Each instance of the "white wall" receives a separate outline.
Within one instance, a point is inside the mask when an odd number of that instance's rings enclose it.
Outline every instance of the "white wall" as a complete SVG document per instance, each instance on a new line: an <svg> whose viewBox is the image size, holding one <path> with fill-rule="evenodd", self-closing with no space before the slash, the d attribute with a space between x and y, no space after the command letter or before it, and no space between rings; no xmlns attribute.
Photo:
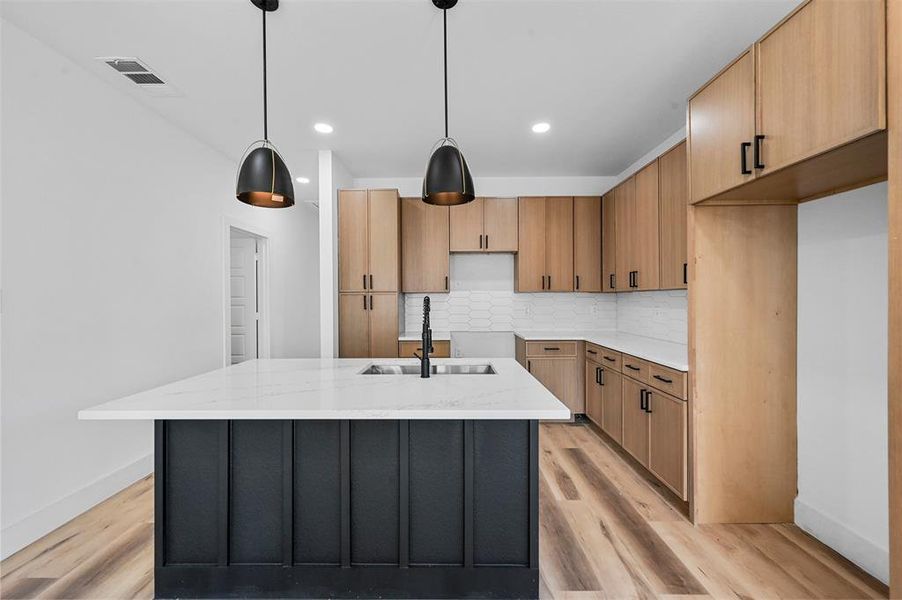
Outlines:
<svg viewBox="0 0 902 600"><path fill-rule="evenodd" d="M796 523L883 581L888 582L887 389L887 187L885 183L802 204L799 209L798 398L798 496L796 502Z"/></svg>
<svg viewBox="0 0 902 600"><path fill-rule="evenodd" d="M338 157L330 150L322 150L318 152L319 168L319 230L320 318L320 355L324 357L333 357L338 355L337 341L338 335L338 190L353 187L353 182L350 174Z"/></svg>
<svg viewBox="0 0 902 600"><path fill-rule="evenodd" d="M258 210L238 203L232 195L236 165L117 91L9 23L2 20L2 89L0 115L2 131L2 291L3 307L2 442L0 535L4 557L151 471L152 427L150 423L76 421L77 410L222 365L224 329L224 219L228 217L270 235L272 356L316 356L319 352L317 278L317 219L315 210L305 204L283 211Z"/></svg>

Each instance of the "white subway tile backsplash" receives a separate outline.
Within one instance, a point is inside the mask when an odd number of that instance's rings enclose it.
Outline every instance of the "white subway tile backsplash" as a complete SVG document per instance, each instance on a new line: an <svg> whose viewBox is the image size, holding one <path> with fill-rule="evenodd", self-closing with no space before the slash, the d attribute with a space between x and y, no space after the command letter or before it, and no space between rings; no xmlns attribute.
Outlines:
<svg viewBox="0 0 902 600"><path fill-rule="evenodd" d="M623 332L686 344L688 339L688 296L685 290L638 292L617 294L617 329Z"/></svg>

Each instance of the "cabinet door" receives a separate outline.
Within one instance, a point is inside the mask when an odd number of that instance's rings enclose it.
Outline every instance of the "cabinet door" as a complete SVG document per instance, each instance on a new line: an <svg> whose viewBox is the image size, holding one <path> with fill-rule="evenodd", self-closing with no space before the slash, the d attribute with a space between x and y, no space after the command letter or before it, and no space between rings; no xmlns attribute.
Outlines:
<svg viewBox="0 0 902 600"><path fill-rule="evenodd" d="M634 207L635 213L635 228L631 237L631 262L634 276L635 290L656 290L659 286L660 257L659 250L659 197L658 164L655 160L636 174Z"/></svg>
<svg viewBox="0 0 902 600"><path fill-rule="evenodd" d="M616 291L616 196L616 191L612 190L602 198L602 270L603 278L602 283L603 291L608 292Z"/></svg>
<svg viewBox="0 0 902 600"><path fill-rule="evenodd" d="M516 198L484 198L484 242L485 250L489 252L518 252L518 204Z"/></svg>
<svg viewBox="0 0 902 600"><path fill-rule="evenodd" d="M448 290L449 282L449 207L425 204L420 198L402 198L401 203L401 220L402 292L443 292Z"/></svg>
<svg viewBox="0 0 902 600"><path fill-rule="evenodd" d="M752 144L755 133L755 78L753 53L749 50L739 58L689 100L689 111L688 126L690 162L690 194L692 204L735 187L753 178L751 148L746 149L748 173L742 173L741 166L742 144Z"/></svg>
<svg viewBox="0 0 902 600"><path fill-rule="evenodd" d="M601 246L602 232L601 209L601 197L573 197L573 232L574 240L573 245L574 285L575 291L590 292L598 292L602 290Z"/></svg>
<svg viewBox="0 0 902 600"><path fill-rule="evenodd" d="M367 294L349 294L341 293L339 297L339 358L363 358L369 356L369 321L368 298Z"/></svg>
<svg viewBox="0 0 902 600"><path fill-rule="evenodd" d="M762 174L782 168L884 128L885 122L885 8L883 0L817 0L806 4L758 43L757 50L757 97L758 133L766 136L762 142Z"/></svg>
<svg viewBox="0 0 902 600"><path fill-rule="evenodd" d="M367 190L340 190L338 199L339 275L339 291L363 291L367 283L365 278L369 272L368 267L367 206Z"/></svg>
<svg viewBox="0 0 902 600"><path fill-rule="evenodd" d="M518 227L519 249L516 259L516 291L521 292L527 292L544 291L545 287L545 197L520 197L518 201Z"/></svg>
<svg viewBox="0 0 902 600"><path fill-rule="evenodd" d="M686 143L682 142L658 159L659 179L659 224L660 246L660 288L665 289L686 288L688 190L687 185Z"/></svg>
<svg viewBox="0 0 902 600"><path fill-rule="evenodd" d="M652 391L648 395L649 411L649 469L681 498L686 500L687 480L687 406L685 402L660 392Z"/></svg>
<svg viewBox="0 0 902 600"><path fill-rule="evenodd" d="M601 372L601 367L592 361L585 360L585 415L600 427L603 423L602 388L600 384Z"/></svg>
<svg viewBox="0 0 902 600"><path fill-rule="evenodd" d="M547 281L546 288L552 291L574 291L573 265L573 197L550 197L545 199L545 221L546 253L545 257Z"/></svg>
<svg viewBox="0 0 902 600"><path fill-rule="evenodd" d="M617 231L615 257L616 262L615 281L617 291L631 291L630 284L630 274L632 270L632 238L635 234L635 178L631 177L616 188L615 213L615 226Z"/></svg>
<svg viewBox="0 0 902 600"><path fill-rule="evenodd" d="M583 412L582 402L577 402L575 397L577 388L575 363L579 359L556 359L552 358L546 359L529 358L527 362L527 367L530 373L537 379L563 403L570 409L571 413Z"/></svg>
<svg viewBox="0 0 902 600"><path fill-rule="evenodd" d="M644 466L648 465L649 436L648 425L648 415L642 407L643 392L646 388L629 378L624 377L622 386L623 404L622 414L623 418L623 429L622 446L626 450Z"/></svg>
<svg viewBox="0 0 902 600"><path fill-rule="evenodd" d="M422 354L422 343L419 341L399 341L398 357L403 358L408 358L415 357ZM441 341L433 341L433 350L429 355L433 358L450 358L450 341L446 340Z"/></svg>
<svg viewBox="0 0 902 600"><path fill-rule="evenodd" d="M396 358L398 354L398 332L399 328L398 307L398 294L368 294L369 309L370 357L387 358Z"/></svg>
<svg viewBox="0 0 902 600"><path fill-rule="evenodd" d="M370 190L368 209L368 235L369 273L372 277L371 291L390 292L398 292L400 282L400 201L396 190Z"/></svg>
<svg viewBox="0 0 902 600"><path fill-rule="evenodd" d="M623 392L622 387L623 377L619 372L603 367L601 376L602 390L603 417L601 426L604 432L617 442L622 444L623 422Z"/></svg>
<svg viewBox="0 0 902 600"><path fill-rule="evenodd" d="M450 207L450 251L455 252L470 252L483 250L484 242L484 198L476 198L471 202L461 205Z"/></svg>

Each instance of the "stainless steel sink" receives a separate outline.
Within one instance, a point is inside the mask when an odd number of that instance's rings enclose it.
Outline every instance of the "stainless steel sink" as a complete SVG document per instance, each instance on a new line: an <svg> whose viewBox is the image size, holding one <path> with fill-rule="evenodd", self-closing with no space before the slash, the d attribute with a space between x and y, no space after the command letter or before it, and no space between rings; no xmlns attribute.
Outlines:
<svg viewBox="0 0 902 600"><path fill-rule="evenodd" d="M481 365L431 365L430 373L433 375L480 375L497 374L492 365L483 364ZM361 374L368 375L420 375L420 365L385 365L373 364L366 368Z"/></svg>

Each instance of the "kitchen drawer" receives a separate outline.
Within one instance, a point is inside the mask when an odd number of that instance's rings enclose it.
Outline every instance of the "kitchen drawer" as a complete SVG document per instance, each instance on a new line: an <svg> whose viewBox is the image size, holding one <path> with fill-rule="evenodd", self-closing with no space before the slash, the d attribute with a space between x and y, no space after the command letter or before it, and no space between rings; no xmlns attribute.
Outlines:
<svg viewBox="0 0 902 600"><path fill-rule="evenodd" d="M653 363L648 363L648 377L647 382L652 386L671 395L683 400L687 400L687 380L686 373L679 371Z"/></svg>
<svg viewBox="0 0 902 600"><path fill-rule="evenodd" d="M650 363L630 355L622 354L622 373L635 380L642 382L647 383L649 379L649 369Z"/></svg>
<svg viewBox="0 0 902 600"><path fill-rule="evenodd" d="M587 342L585 350L585 359L601 364L602 360L602 354L603 350L600 346Z"/></svg>
<svg viewBox="0 0 902 600"><path fill-rule="evenodd" d="M526 355L529 357L577 357L577 347L578 343L574 341L540 341L536 342L526 342Z"/></svg>
<svg viewBox="0 0 902 600"><path fill-rule="evenodd" d="M603 366L608 369L616 371L622 371L622 355L619 351L614 351L608 348L600 347L600 350L598 362Z"/></svg>
<svg viewBox="0 0 902 600"><path fill-rule="evenodd" d="M414 351L418 354L422 354L422 344L418 341L399 341L399 351L398 356L401 358L407 358L414 357ZM441 341L433 341L433 351L429 356L435 358L450 358L450 341L446 340Z"/></svg>

